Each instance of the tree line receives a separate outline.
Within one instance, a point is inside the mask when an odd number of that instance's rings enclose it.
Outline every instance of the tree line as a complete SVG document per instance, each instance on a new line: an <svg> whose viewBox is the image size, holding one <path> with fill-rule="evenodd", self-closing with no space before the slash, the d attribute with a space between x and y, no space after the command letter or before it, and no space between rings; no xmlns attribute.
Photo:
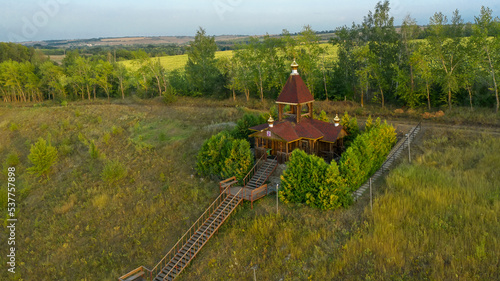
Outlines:
<svg viewBox="0 0 500 281"><path fill-rule="evenodd" d="M237 46L232 57L215 58L215 54L219 49L213 37L207 35L203 28L198 29L194 41L185 50L189 58L184 68L168 72L158 59L143 50L127 52L127 56L134 58L135 67L127 68L115 58L113 53L100 50L93 55L81 54L76 50L68 51L61 66L49 61L29 59L30 55L20 58L14 50L10 60L3 58L0 65L0 94L4 101L39 101L47 99L87 99L121 97L136 95L142 98L179 95L194 96L207 96L220 98L275 99L286 82L290 71L290 63L295 59L300 65L299 71L306 84L316 99L333 100L355 100L363 106L366 102L379 103L383 108L387 103L411 108L423 106L430 107L459 105L495 107L499 109L498 80L500 65L500 19L494 16L491 9L482 7L478 16L474 17L474 23L465 23L457 9L450 17L440 12L434 14L424 28L409 15L405 17L400 27L396 28L390 15L389 1L376 3L374 11L370 11L361 23L337 28L329 44L320 44L320 36L308 25L296 36L284 29L281 36L250 37L248 41Z"/></svg>

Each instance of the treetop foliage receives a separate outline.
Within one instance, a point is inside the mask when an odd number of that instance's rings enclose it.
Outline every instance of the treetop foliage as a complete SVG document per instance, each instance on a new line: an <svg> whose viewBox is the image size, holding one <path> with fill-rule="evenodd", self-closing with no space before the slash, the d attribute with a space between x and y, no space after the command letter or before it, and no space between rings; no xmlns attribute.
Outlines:
<svg viewBox="0 0 500 281"><path fill-rule="evenodd" d="M266 99L275 99L285 84L290 73L290 63L295 59L300 65L299 72L315 99L350 100L359 102L363 107L365 103L379 103L383 108L387 103L413 108L426 105L429 109L445 105L451 108L454 104L476 106L500 106L498 78L500 65L500 21L488 7L482 7L472 23L465 23L458 10L449 15L438 12L431 16L426 26L419 26L415 19L407 14L398 30L391 15L389 0L377 3L361 22L337 28L329 46L321 43L322 38L307 24L297 35L284 30L280 36L254 36L245 41L227 56L216 58L215 53L218 49L215 39L202 28L197 31L194 42L173 53L187 52L187 64L175 71L167 71L158 58L152 58L154 46L146 46L138 51L127 49L127 58L134 58L136 62L126 69L123 63L117 62L123 55L120 50L101 48L67 50L61 66L40 68L44 61L35 49L9 43L0 43L0 67L3 77L0 81L0 94L5 102L37 102L47 99L59 100L124 97L134 95L144 98L163 96L170 101L174 95L205 96L236 99L241 94L247 101L251 98Z"/></svg>

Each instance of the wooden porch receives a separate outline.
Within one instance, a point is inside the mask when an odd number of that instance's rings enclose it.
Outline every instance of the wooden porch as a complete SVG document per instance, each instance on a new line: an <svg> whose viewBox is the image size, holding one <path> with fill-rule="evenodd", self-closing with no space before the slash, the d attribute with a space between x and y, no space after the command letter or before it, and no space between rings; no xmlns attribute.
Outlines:
<svg viewBox="0 0 500 281"><path fill-rule="evenodd" d="M255 157L258 159L265 155L269 155L276 156L278 163L282 164L288 161L292 151L299 148L309 154L315 155L324 159L329 162L339 157L343 151L344 148L343 143L343 139L339 139L334 142L326 142L316 139L317 140L309 139L300 139L292 142L288 142L271 139L261 138L255 137Z"/></svg>

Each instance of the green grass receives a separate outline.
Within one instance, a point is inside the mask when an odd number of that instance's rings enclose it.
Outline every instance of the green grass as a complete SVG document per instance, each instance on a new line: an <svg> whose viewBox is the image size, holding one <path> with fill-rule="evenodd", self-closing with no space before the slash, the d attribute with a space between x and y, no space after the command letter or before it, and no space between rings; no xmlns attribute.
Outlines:
<svg viewBox="0 0 500 281"><path fill-rule="evenodd" d="M275 215L274 195L259 201L253 211L247 206L239 210L185 272L181 280L253 280L253 266L257 265L257 280L496 280L499 276L500 226L499 222L500 206L500 139L489 136L472 136L449 130L430 130L425 133L424 141L413 148L418 155L411 165L402 159L403 164L390 173L387 180L379 182L380 189L375 198L373 215L368 207L361 209L368 204L366 196L350 209L324 212L297 205L280 205L280 216Z"/></svg>
<svg viewBox="0 0 500 281"><path fill-rule="evenodd" d="M500 139L487 136L464 136L459 133L446 134L434 130L433 136L420 147L423 151L412 165L405 163L392 172L388 178L385 193L375 200L373 215L366 209L365 214L367 219L363 228L345 245L342 255L335 259L333 274L342 278L355 274L371 280L390 280L397 276L405 280L496 280L499 276L500 226L499 222L500 206Z"/></svg>
<svg viewBox="0 0 500 281"><path fill-rule="evenodd" d="M0 108L0 115L7 120L15 121L19 129L12 132L7 123L0 128L0 159L4 159L2 166L16 164L17 184L16 198L19 219L16 232L18 275L11 275L5 269L0 272L0 280L29 280L35 276L52 280L113 280L132 269L142 265L153 267L183 233L198 217L217 195L218 189L216 183L197 177L194 170L197 152L203 141L213 133L213 129L207 131L206 126L236 120L244 113L235 108L210 108L204 109L154 104L148 106L132 105L88 105L81 103L71 103L66 107L10 108ZM49 133L60 155L50 174L49 180L41 182L26 171L31 165L27 159L30 146L40 137L46 138ZM89 152L88 143L93 141L101 156L94 159ZM5 188L1 188L0 195L3 217L5 218L6 197ZM147 149L138 149L133 140L143 143L152 146ZM6 173L1 172L0 183L7 183ZM0 246L0 252L6 252L7 243ZM1 255L0 262L6 263L6 255Z"/></svg>
<svg viewBox="0 0 500 281"><path fill-rule="evenodd" d="M179 69L183 69L188 60L188 54L182 54L184 55L166 56L159 57L154 59L159 59L161 64L167 71L171 71ZM134 60L126 60L121 62L129 69L136 70L138 67ZM216 52L216 58L228 57L232 57L233 51L229 50L227 51L220 51Z"/></svg>
<svg viewBox="0 0 500 281"><path fill-rule="evenodd" d="M214 199L218 191L217 183L198 177L194 169L198 150L205 139L239 118L248 110L267 111L270 102L199 99L181 97L168 107L156 100L116 100L115 104L78 102L71 102L65 107L56 106L0 108L0 132L0 157L3 167L16 164L18 224L16 232L18 275L11 275L5 270L0 272L0 280L29 280L35 276L52 280L112 280L141 265L152 268ZM468 279L479 280L498 280L500 226L499 221L500 187L500 139L463 131L427 130L423 143L417 141L413 150L417 155L411 165L405 162L390 174L377 193L373 216L366 207L366 197L349 209L324 212L299 205L280 205L280 216L275 215L275 196L271 195L255 203L253 211L247 202L235 212L178 280L252 280L254 264L258 280L331 280L333 275L339 279L412 280ZM40 137L47 138L49 133L60 158L52 169L49 180L42 182L27 173L29 148ZM93 140L100 156L94 160L90 155L88 144ZM5 187L0 192L1 207L4 214L6 198ZM327 103L324 107L345 110L343 103ZM1 172L0 183L6 183L6 174ZM10 130L10 123L18 124L18 130ZM6 252L7 245L2 243L0 252ZM1 255L0 262L5 264L7 256ZM359 108L354 104L349 108L355 112Z"/></svg>

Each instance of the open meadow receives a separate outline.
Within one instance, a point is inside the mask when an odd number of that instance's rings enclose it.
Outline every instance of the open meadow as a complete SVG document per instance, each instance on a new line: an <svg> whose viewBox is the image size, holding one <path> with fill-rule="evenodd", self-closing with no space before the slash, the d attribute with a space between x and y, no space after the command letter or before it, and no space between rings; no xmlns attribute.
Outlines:
<svg viewBox="0 0 500 281"><path fill-rule="evenodd" d="M216 101L208 99L181 98L167 106L157 100L129 100L106 103L71 102L68 106L0 107L0 134L1 184L7 183L7 167L16 167L17 233L17 273L13 279L5 270L0 273L0 280L111 280L141 265L152 268L205 209L218 194L217 181L198 176L195 171L196 155L205 139L229 126L248 111L263 111L268 105L248 109L231 101ZM447 126L461 123L449 116L444 127L427 122L412 148L413 157L411 165L406 158L376 184L373 214L369 208L367 195L348 209L322 211L299 205L280 203L277 216L275 194L254 203L253 210L248 202L240 206L181 275L179 280L252 280L254 267L258 280L492 280L499 279L500 225L500 139L498 134L471 132L472 125L465 128ZM30 148L40 137L48 140L58 151L58 160L47 177L37 177L28 173ZM333 112L347 108L350 114L364 116L365 110L346 103L323 102L318 105L332 117ZM0 199L2 211L6 209L6 190L1 188ZM490 120L489 126L498 129L498 120ZM0 250L5 253L7 244L2 243ZM394 124L411 122L412 115L409 120L398 121ZM7 258L2 254L0 261L5 264ZM8 234L1 232L2 242ZM391 112L379 112L390 117Z"/></svg>
<svg viewBox="0 0 500 281"><path fill-rule="evenodd" d="M166 71L171 71L179 69L183 70L188 60L188 54L182 54L184 55L166 56L158 57L160 63ZM319 45L326 50L325 59L329 60L333 60L336 58L337 46L333 46L332 44L327 43L323 43ZM215 58L231 58L234 52L231 50L226 51L219 51L215 52ZM136 60L127 60L120 62L128 68L132 70L137 70L138 66L134 62Z"/></svg>

